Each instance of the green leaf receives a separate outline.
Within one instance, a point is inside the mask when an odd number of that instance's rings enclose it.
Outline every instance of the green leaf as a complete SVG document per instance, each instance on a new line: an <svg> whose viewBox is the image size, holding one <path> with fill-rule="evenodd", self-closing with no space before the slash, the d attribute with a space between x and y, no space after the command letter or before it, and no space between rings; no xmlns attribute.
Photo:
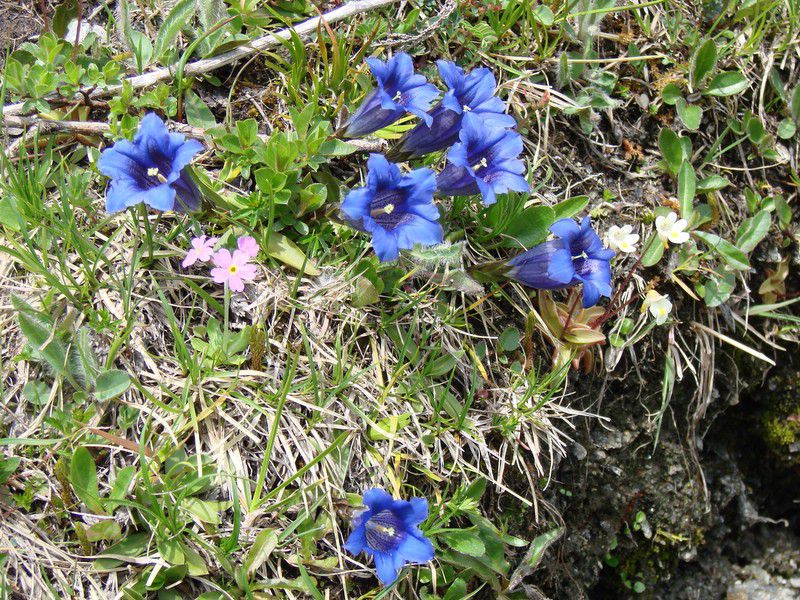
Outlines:
<svg viewBox="0 0 800 600"><path fill-rule="evenodd" d="M724 275L711 277L705 282L700 291L706 305L710 308L719 306L728 300L735 287L736 278L734 273L727 273Z"/></svg>
<svg viewBox="0 0 800 600"><path fill-rule="evenodd" d="M692 233L704 242L709 248L715 252L731 267L738 270L748 270L750 266L746 256L742 251L730 242L715 234L700 231L696 231Z"/></svg>
<svg viewBox="0 0 800 600"><path fill-rule="evenodd" d="M653 233L644 246L646 249L642 257L642 265L646 267L652 266L658 263L662 256L665 249L664 245L658 237L656 232Z"/></svg>
<svg viewBox="0 0 800 600"><path fill-rule="evenodd" d="M681 166L678 173L678 198L680 205L681 216L690 221L693 211L693 201L695 197L696 185L696 177L694 169L688 162L684 161Z"/></svg>
<svg viewBox="0 0 800 600"><path fill-rule="evenodd" d="M188 124L194 127L198 127L204 129L208 129L217 125L214 115L199 95L190 88L184 92L184 108Z"/></svg>
<svg viewBox="0 0 800 600"><path fill-rule="evenodd" d="M702 44L694 55L691 62L691 86L696 90L705 77L713 70L717 62L717 52L715 43L713 39L709 39Z"/></svg>
<svg viewBox="0 0 800 600"><path fill-rule="evenodd" d="M159 28L154 47L153 53L156 59L161 59L170 50L175 40L183 28L188 26L195 12L197 3L196 0L183 0L173 7Z"/></svg>
<svg viewBox="0 0 800 600"><path fill-rule="evenodd" d="M701 122L703 110L700 106L688 104L683 98L679 98L676 104L676 108L678 115L686 128L693 131L697 130Z"/></svg>
<svg viewBox="0 0 800 600"><path fill-rule="evenodd" d="M671 105L675 105L678 101L683 99L682 95L682 91L680 87L674 83L669 83L663 88L661 93L662 99L665 104Z"/></svg>
<svg viewBox="0 0 800 600"><path fill-rule="evenodd" d="M330 139L322 143L319 149L319 154L326 156L345 156L353 153L357 151L357 147L342 140L338 139Z"/></svg>
<svg viewBox="0 0 800 600"><path fill-rule="evenodd" d="M131 29L130 34L130 40L133 51L137 59L137 65L140 71L150 64L153 56L153 47L149 38L144 34L136 30Z"/></svg>
<svg viewBox="0 0 800 600"><path fill-rule="evenodd" d="M32 380L27 382L23 388L22 393L23 397L30 403L36 406L42 406L46 404L49 398L51 391L51 386L41 381L36 380Z"/></svg>
<svg viewBox="0 0 800 600"><path fill-rule="evenodd" d="M780 221L782 225L786 226L790 224L792 217L792 210L787 201L781 196L774 196L773 202Z"/></svg>
<svg viewBox="0 0 800 600"><path fill-rule="evenodd" d="M712 79L707 88L703 93L707 95L720 97L738 94L745 90L750 85L747 79L741 72L721 72Z"/></svg>
<svg viewBox="0 0 800 600"><path fill-rule="evenodd" d="M358 308L372 304L377 303L380 297L380 291L376 283L362 275L357 278L355 284L355 289L352 296L351 301L352 306Z"/></svg>
<svg viewBox="0 0 800 600"><path fill-rule="evenodd" d="M76 496L84 503L91 512L98 514L103 514L105 512L101 503L97 479L96 466L93 458L89 450L82 446L76 448L73 454L70 467L70 483Z"/></svg>
<svg viewBox="0 0 800 600"><path fill-rule="evenodd" d="M103 372L98 375L95 386L94 395L97 400L104 401L112 399L122 394L127 391L131 384L130 377L126 372L116 369L112 369Z"/></svg>
<svg viewBox="0 0 800 600"><path fill-rule="evenodd" d="M796 123L800 124L800 85L797 85L794 89L792 95L790 103L790 109L791 115Z"/></svg>
<svg viewBox="0 0 800 600"><path fill-rule="evenodd" d="M769 231L771 220L770 212L766 210L761 210L753 217L744 220L738 229L736 241L736 246L747 254L753 251L758 244L762 241Z"/></svg>
<svg viewBox="0 0 800 600"><path fill-rule="evenodd" d="M118 471L111 490L108 496L108 500L119 500L124 498L127 494L131 483L137 472L137 468L131 465L124 467Z"/></svg>
<svg viewBox="0 0 800 600"><path fill-rule="evenodd" d="M777 135L782 139L789 139L795 135L797 128L795 123L792 119L786 118L779 122L777 129Z"/></svg>
<svg viewBox="0 0 800 600"><path fill-rule="evenodd" d="M705 193L722 189L730 185L730 181L726 178L718 175L712 175L705 178L698 182L696 192L699 193Z"/></svg>
<svg viewBox="0 0 800 600"><path fill-rule="evenodd" d="M186 563L186 558L181 544L178 539L165 539L158 542L157 545L158 552L165 561L173 565L181 565Z"/></svg>
<svg viewBox="0 0 800 600"><path fill-rule="evenodd" d="M207 524L219 525L221 522L219 512L228 509L229 502L203 500L192 497L185 497L180 505L198 521Z"/></svg>
<svg viewBox="0 0 800 600"><path fill-rule="evenodd" d="M150 533L134 533L119 542L108 547L96 559L94 565L95 570L104 570L115 569L121 565L126 561L117 557L128 557L132 558L139 557L147 551L149 542L151 537ZM104 558L104 554L114 556L114 558Z"/></svg>
<svg viewBox="0 0 800 600"><path fill-rule="evenodd" d="M55 373L61 375L67 375L66 365L67 361L67 349L65 345L57 336L53 336L54 323L37 311L20 297L13 294L11 295L12 305L17 312L20 329L37 356L45 360Z"/></svg>
<svg viewBox="0 0 800 600"><path fill-rule="evenodd" d="M440 533L439 536L453 549L464 554L475 557L482 557L486 552L486 548L483 542L479 536L476 527L468 530L454 530Z"/></svg>
<svg viewBox="0 0 800 600"><path fill-rule="evenodd" d="M538 4L532 11L532 15L535 20L546 27L550 27L554 22L554 15L552 10L547 6L543 4Z"/></svg>
<svg viewBox="0 0 800 600"><path fill-rule="evenodd" d="M589 200L588 196L582 195L580 196L570 197L558 203L552 207L555 214L554 220L558 220L566 218L571 218L583 211L588 204Z"/></svg>
<svg viewBox="0 0 800 600"><path fill-rule="evenodd" d="M114 519L108 519L97 522L85 529L85 533L86 537L89 542L106 541L113 541L118 539L123 535L119 524Z"/></svg>
<svg viewBox="0 0 800 600"><path fill-rule="evenodd" d="M293 242L285 236L276 232L271 232L269 236L269 240L266 251L269 255L298 270L302 270L307 276L316 276L321 273L312 260L308 259L301 249Z"/></svg>
<svg viewBox="0 0 800 600"><path fill-rule="evenodd" d="M278 545L278 537L274 529L268 528L260 532L256 537L252 545L246 555L243 564L248 574L252 576L264 563L269 557Z"/></svg>
<svg viewBox="0 0 800 600"><path fill-rule="evenodd" d="M521 335L518 329L514 327L507 327L500 335L498 339L501 348L506 352L513 352L520 346Z"/></svg>
<svg viewBox="0 0 800 600"><path fill-rule="evenodd" d="M560 538L564 531L564 527L558 527L536 537L531 543L529 549L524 558L524 562L530 567L534 569L538 567L543 557L545 552L554 542Z"/></svg>
<svg viewBox="0 0 800 600"><path fill-rule="evenodd" d="M21 461L21 457L10 457L8 458L0 458L0 484L6 483L20 465Z"/></svg>
<svg viewBox="0 0 800 600"><path fill-rule="evenodd" d="M503 243L503 247L515 247L530 248L544 241L549 234L549 229L555 220L555 210L548 206L537 205L526 209L511 222L503 234L508 238Z"/></svg>
<svg viewBox="0 0 800 600"><path fill-rule="evenodd" d="M658 143L660 150L669 170L673 175L677 173L683 161L684 153L683 147L679 136L669 128L662 128L659 134Z"/></svg>

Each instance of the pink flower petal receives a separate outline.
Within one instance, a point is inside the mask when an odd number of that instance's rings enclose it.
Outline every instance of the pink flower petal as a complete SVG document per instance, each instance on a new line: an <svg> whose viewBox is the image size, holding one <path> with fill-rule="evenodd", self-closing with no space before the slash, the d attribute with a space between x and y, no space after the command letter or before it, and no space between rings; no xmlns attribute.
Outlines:
<svg viewBox="0 0 800 600"><path fill-rule="evenodd" d="M213 261L214 265L221 268L226 269L232 264L233 258L230 252L226 249L220 249L213 257Z"/></svg>
<svg viewBox="0 0 800 600"><path fill-rule="evenodd" d="M193 265L198 260L198 256L197 251L193 249L187 252L186 256L181 264L183 268L186 268Z"/></svg>
<svg viewBox="0 0 800 600"><path fill-rule="evenodd" d="M219 267L211 270L210 274L214 282L219 284L223 283L229 279L230 273L227 268Z"/></svg>
<svg viewBox="0 0 800 600"><path fill-rule="evenodd" d="M239 250L243 253L249 258L253 258L258 254L259 250L259 245L253 237L249 236L243 236L238 238L237 246Z"/></svg>
<svg viewBox="0 0 800 600"><path fill-rule="evenodd" d="M228 284L231 291L236 292L242 292L244 289L244 284L242 280L237 274L231 275L228 279Z"/></svg>

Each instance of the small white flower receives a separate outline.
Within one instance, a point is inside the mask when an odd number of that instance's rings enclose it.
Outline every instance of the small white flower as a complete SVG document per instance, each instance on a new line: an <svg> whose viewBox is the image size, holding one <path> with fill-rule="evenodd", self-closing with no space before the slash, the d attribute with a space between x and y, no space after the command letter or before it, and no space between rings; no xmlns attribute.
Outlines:
<svg viewBox="0 0 800 600"><path fill-rule="evenodd" d="M669 299L668 295L662 295L654 290L649 290L642 305L642 312L649 310L650 314L655 320L657 325L661 325L666 322L668 316L672 309L672 304Z"/></svg>
<svg viewBox="0 0 800 600"><path fill-rule="evenodd" d="M637 244L640 238L639 234L632 233L633 229L632 225L625 225L621 227L614 225L608 230L606 237L607 245L613 250L628 253L635 252Z"/></svg>
<svg viewBox="0 0 800 600"><path fill-rule="evenodd" d="M684 231L688 224L686 219L679 219L676 213L673 211L665 216L657 216L655 224L658 235L666 247L668 241L674 244L681 244L689 240L689 233Z"/></svg>

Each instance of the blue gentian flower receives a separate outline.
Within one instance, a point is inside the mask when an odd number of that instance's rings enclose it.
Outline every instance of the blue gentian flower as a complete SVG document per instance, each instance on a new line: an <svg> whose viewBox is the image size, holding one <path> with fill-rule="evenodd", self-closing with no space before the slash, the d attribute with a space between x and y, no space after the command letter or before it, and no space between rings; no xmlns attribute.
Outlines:
<svg viewBox="0 0 800 600"><path fill-rule="evenodd" d="M363 551L368 555L373 556L378 576L384 585L388 585L395 581L401 568L407 563L424 563L434 559L434 547L424 535L417 525L427 518L428 508L427 501L423 498L413 498L409 501L395 499L383 489L370 489L363 495L363 502L367 509L354 519L353 528L345 544L346 550L355 555Z"/></svg>
<svg viewBox="0 0 800 600"><path fill-rule="evenodd" d="M530 287L537 289L560 289L579 283L583 283L583 308L593 307L599 300L600 296L611 297L611 274L610 261L616 253L605 247L596 232L592 229L589 217L585 217L579 226L573 219L562 219L554 223L550 229L558 238L543 243L511 259L508 264L511 268L508 276Z"/></svg>
<svg viewBox="0 0 800 600"><path fill-rule="evenodd" d="M525 171L525 165L518 157L523 149L522 137L515 131L496 127L488 127L481 118L468 112L463 116L461 129L459 135L460 142L452 146L447 155L448 163L437 179L438 192L448 196L467 195L481 193L483 204L487 206L496 203L496 195L505 193L510 190L525 192L529 191L528 183L522 175Z"/></svg>
<svg viewBox="0 0 800 600"><path fill-rule="evenodd" d="M496 81L491 71L486 68L476 68L468 74L453 62L440 60L436 62L441 76L450 89L441 100L430 112L431 123L420 123L403 137L394 152L407 158L423 156L428 153L448 148L458 140L463 115L468 112L479 117L487 127L512 128L516 126L516 120L511 116L506 114L503 102L495 96Z"/></svg>
<svg viewBox="0 0 800 600"><path fill-rule="evenodd" d="M372 246L381 261L390 261L398 257L400 249L411 249L415 244L434 245L442 243L443 231L438 221L440 213L433 201L436 184L435 174L431 169L421 168L402 176L397 165L388 161L382 154L371 154L367 164L367 186L349 191L342 204L341 209L346 219L355 227L372 234Z"/></svg>
<svg viewBox="0 0 800 600"><path fill-rule="evenodd" d="M186 140L184 135L170 132L162 120L155 113L148 113L142 120L133 141L121 140L103 151L97 163L99 171L112 179L106 198L106 211L113 213L143 202L153 208L162 211L172 210L183 211L197 210L200 206L201 198L199 190L184 169L204 146L194 139Z"/></svg>
<svg viewBox="0 0 800 600"><path fill-rule="evenodd" d="M435 86L428 83L423 75L415 73L411 57L405 53L398 53L386 62L373 58L365 59L377 82L377 86L365 99L349 120L344 133L345 137L353 138L365 136L390 125L409 112L419 117L430 125L432 117L427 114L431 102L440 94Z"/></svg>

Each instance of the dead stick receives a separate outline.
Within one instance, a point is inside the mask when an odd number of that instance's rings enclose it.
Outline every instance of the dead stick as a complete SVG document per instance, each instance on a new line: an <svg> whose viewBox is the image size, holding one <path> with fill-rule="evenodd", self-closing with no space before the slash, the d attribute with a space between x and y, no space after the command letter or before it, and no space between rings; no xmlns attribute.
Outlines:
<svg viewBox="0 0 800 600"><path fill-rule="evenodd" d="M46 134L60 132L91 136L102 135L110 131L110 125L102 122L78 121L54 121L41 118L11 115L3 115L2 120L3 127L24 128L37 128L40 133ZM373 140L357 139L351 139L346 142L363 152L383 152L387 150L388 144L386 140L378 139ZM171 123L170 128L191 138L204 139L207 135L204 129L178 123ZM258 135L265 141L269 140L269 135Z"/></svg>
<svg viewBox="0 0 800 600"><path fill-rule="evenodd" d="M299 36L303 36L315 33L322 22L333 23L390 4L396 0L354 0L319 17L311 18L295 26L265 35L249 43L217 56L188 63L184 70L184 75L188 76L212 71L268 48L280 45L280 41L291 39L292 31ZM127 82L135 89L151 86L163 80L170 79L174 74L175 65L162 68L140 75L127 78ZM113 95L122 89L122 85L115 85L102 88L83 88L76 96L81 97L87 94L91 99ZM23 114L23 103L17 103L3 107L3 116Z"/></svg>

